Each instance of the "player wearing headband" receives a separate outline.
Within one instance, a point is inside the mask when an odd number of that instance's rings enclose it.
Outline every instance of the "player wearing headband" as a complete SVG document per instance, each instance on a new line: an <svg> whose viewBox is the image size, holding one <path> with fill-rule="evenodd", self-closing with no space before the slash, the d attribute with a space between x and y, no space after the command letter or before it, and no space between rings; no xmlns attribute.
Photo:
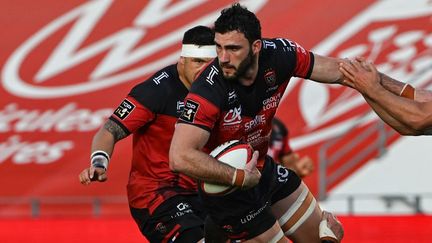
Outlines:
<svg viewBox="0 0 432 243"><path fill-rule="evenodd" d="M193 81L202 68L216 56L213 31L209 27L197 26L185 32L182 43L182 50L178 63L166 67L157 72L147 80L135 86L121 103L104 125L93 138L90 167L83 170L78 177L82 184L87 185L94 181L106 181L108 164L116 142L133 133L133 153L131 170L127 187L128 199L131 213L143 235L151 242L198 242L204 237L203 223L205 214L198 200L196 182L191 178L183 174L172 172L169 167L168 152L175 124L184 107L184 100Z"/></svg>

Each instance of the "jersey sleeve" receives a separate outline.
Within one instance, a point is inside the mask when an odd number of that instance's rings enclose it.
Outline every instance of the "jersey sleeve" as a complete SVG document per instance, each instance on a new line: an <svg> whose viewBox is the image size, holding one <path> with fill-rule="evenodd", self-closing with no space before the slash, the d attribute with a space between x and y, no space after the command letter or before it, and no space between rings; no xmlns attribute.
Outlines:
<svg viewBox="0 0 432 243"><path fill-rule="evenodd" d="M191 89L185 100L185 107L178 121L180 123L188 123L202 128L209 131L213 128L220 115L220 108L224 96L220 86L221 82L219 82L219 71L215 65L209 65L198 77L192 85Z"/></svg>
<svg viewBox="0 0 432 243"><path fill-rule="evenodd" d="M134 132L141 127L152 120L155 116L153 112L149 110L149 109L139 102L132 96L128 95L120 104L114 111L109 119L113 121L119 125L127 134L133 133Z"/></svg>
<svg viewBox="0 0 432 243"><path fill-rule="evenodd" d="M162 85L158 85L150 79L138 84L132 88L128 95L115 110L110 119L120 125L127 134L133 133L138 129L154 119L163 107L165 98L167 97L167 89Z"/></svg>
<svg viewBox="0 0 432 243"><path fill-rule="evenodd" d="M287 75L303 78L309 78L312 72L313 67L314 63L314 57L313 53L304 48L297 43L288 39L280 38L269 40L266 41L274 41L276 49L278 49L278 63L284 68L289 71Z"/></svg>

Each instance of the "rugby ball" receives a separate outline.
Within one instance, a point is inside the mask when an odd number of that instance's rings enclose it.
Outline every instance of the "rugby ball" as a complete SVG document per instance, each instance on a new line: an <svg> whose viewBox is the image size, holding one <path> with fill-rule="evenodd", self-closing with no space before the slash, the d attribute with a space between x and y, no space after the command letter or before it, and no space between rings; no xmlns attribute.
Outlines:
<svg viewBox="0 0 432 243"><path fill-rule="evenodd" d="M241 142L237 140L233 140L220 145L213 150L210 155L218 160L223 163L225 163L239 169L244 169L245 165L251 160L253 152L253 148L249 144ZM237 189L236 187L232 186L223 185L204 182L201 184L201 188L205 193L213 195L223 195L228 194Z"/></svg>

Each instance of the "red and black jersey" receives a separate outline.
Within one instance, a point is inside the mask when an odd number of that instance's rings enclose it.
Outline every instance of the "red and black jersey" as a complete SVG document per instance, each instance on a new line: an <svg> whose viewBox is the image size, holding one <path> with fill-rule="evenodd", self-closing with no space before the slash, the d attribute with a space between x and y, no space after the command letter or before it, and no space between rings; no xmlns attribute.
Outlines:
<svg viewBox="0 0 432 243"><path fill-rule="evenodd" d="M289 131L282 121L281 121L275 117L272 122L272 129L270 138L269 147L267 154L271 157L276 161L280 161L280 158L285 155L291 154L293 152L289 142Z"/></svg>
<svg viewBox="0 0 432 243"><path fill-rule="evenodd" d="M275 39L266 39L262 40L263 47L259 55L259 69L254 83L250 86L242 86L239 82L225 80L222 72L216 59L204 70L194 83L185 101L185 109L178 122L193 124L209 131L211 135L206 147L208 151L229 140L237 139L249 143L260 152L260 158L257 167L261 169L263 165L264 157L267 153L271 130L271 122L291 77L297 77L308 78L312 71L314 60L313 54L294 42L286 39L279 38Z"/></svg>
<svg viewBox="0 0 432 243"><path fill-rule="evenodd" d="M185 194L196 193L196 182L192 179L182 174L172 172L169 167L169 148L173 134L176 121L182 112L184 107L184 99L189 91L181 81L179 77L176 65L171 65L159 71L147 80L135 86L114 112L110 119L120 125L127 134L133 134L133 153L131 170L127 189L129 202L132 207L137 208L149 208L151 213L162 202L168 198L178 194Z"/></svg>

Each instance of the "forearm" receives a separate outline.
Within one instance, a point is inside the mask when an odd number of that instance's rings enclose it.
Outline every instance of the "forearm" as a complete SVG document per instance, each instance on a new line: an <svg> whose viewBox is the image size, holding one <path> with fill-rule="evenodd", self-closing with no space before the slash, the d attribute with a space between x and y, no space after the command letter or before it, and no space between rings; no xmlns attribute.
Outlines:
<svg viewBox="0 0 432 243"><path fill-rule="evenodd" d="M366 101L380 118L386 123L399 133L403 135L419 135L419 131L412 129L399 121L392 116L383 109L384 108L366 96L364 96L364 97Z"/></svg>
<svg viewBox="0 0 432 243"><path fill-rule="evenodd" d="M406 84L405 82L402 82L392 78L382 73L380 73L381 77L381 85L386 89L394 94L399 96L401 94L402 90ZM415 100L421 102L425 102L432 101L432 91L420 89L416 89L415 94Z"/></svg>
<svg viewBox="0 0 432 243"><path fill-rule="evenodd" d="M179 160L175 163L182 166L177 166L175 169L176 172L184 173L185 174L196 179L208 182L228 185L232 185L232 179L234 176L235 170L236 169L217 160L205 153L199 150L190 150L186 153L181 153L177 156L173 156L175 160Z"/></svg>
<svg viewBox="0 0 432 243"><path fill-rule="evenodd" d="M313 70L310 79L319 82L323 83L336 84L341 84L344 77L340 71L339 70L339 63L343 62L345 60L341 59L321 56L316 54L314 54L314 60L315 58Z"/></svg>
<svg viewBox="0 0 432 243"><path fill-rule="evenodd" d="M105 152L110 156L112 155L114 148L115 142L114 138L111 133L110 133L103 128L101 128L95 135L93 138L91 147L91 151L92 153L95 151L101 150Z"/></svg>
<svg viewBox="0 0 432 243"><path fill-rule="evenodd" d="M401 97L391 92L384 88L381 88L377 90L366 95L373 101L379 104L389 115L393 117L401 123L413 130L419 131L424 131L432 126L432 117L429 115L432 114L432 102L418 102L411 99Z"/></svg>
<svg viewBox="0 0 432 243"><path fill-rule="evenodd" d="M177 124L172 140L169 153L170 165L171 170L182 173L197 179L209 182L224 184L232 184L232 178L234 177L235 169L218 161L206 153L201 150L207 142L210 136L209 132L203 129L187 124Z"/></svg>
<svg viewBox="0 0 432 243"><path fill-rule="evenodd" d="M100 150L105 152L110 156L112 155L114 148L116 142L126 137L127 137L127 135L119 125L118 125L114 122L110 120L107 120L103 127L100 128L93 138L91 149L91 153L92 152Z"/></svg>

